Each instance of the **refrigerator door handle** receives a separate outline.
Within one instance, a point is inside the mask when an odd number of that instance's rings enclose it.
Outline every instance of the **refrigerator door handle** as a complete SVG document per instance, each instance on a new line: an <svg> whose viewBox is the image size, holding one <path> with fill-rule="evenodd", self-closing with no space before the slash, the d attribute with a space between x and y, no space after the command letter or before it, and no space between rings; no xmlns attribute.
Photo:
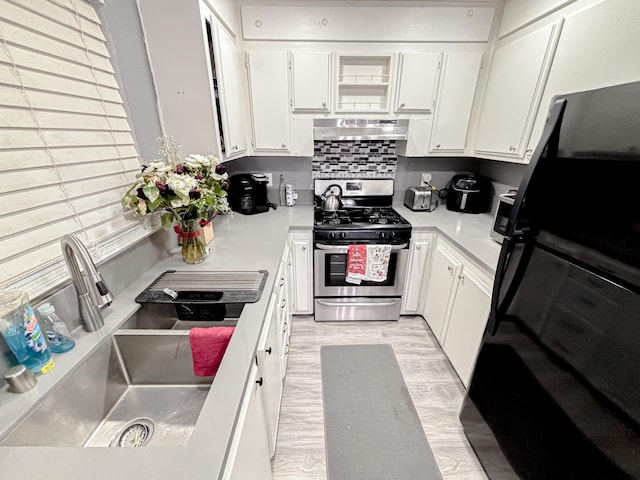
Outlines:
<svg viewBox="0 0 640 480"><path fill-rule="evenodd" d="M514 237L510 236L504 238L497 265L491 300L490 312L486 328L486 332L492 336L495 335L498 325L498 310L500 297L500 293L502 290L502 286L509 257L515 246L516 241Z"/></svg>

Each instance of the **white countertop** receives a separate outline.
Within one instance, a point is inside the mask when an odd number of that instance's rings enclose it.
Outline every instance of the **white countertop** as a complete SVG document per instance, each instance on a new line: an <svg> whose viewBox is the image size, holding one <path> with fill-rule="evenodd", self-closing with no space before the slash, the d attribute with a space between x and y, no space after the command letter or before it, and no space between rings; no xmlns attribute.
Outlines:
<svg viewBox="0 0 640 480"><path fill-rule="evenodd" d="M202 264L191 266L184 264L178 251L140 276L126 292L119 295L105 312L105 327L99 332L75 334L76 348L56 358L56 368L49 374L39 377L38 385L32 391L19 395L0 390L0 431L6 430L17 418L21 418L70 372L81 364L83 359L111 336L139 307L134 298L163 272L169 269L218 270L267 270L269 274L262 297L258 302L246 305L207 398L190 441L187 447L126 449L106 448L0 447L0 479L14 479L29 475L28 465L33 465L51 480L140 478L156 480L186 478L193 480L219 478L257 343L259 338L275 276L288 232L297 229L311 230L313 223L313 206L295 206L252 216L237 214L214 218L215 240L210 244L211 253ZM433 230L443 234L489 271L494 272L500 248L489 236L492 219L488 214L476 215L453 213L442 207L431 213L417 212L395 205L396 210L418 229Z"/></svg>

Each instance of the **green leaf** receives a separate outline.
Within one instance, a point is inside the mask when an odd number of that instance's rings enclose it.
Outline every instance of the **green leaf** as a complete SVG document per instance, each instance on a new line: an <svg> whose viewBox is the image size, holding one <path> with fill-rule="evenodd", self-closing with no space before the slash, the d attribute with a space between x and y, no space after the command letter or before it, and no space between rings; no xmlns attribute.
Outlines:
<svg viewBox="0 0 640 480"><path fill-rule="evenodd" d="M148 206L149 212L153 212L154 211L161 205L162 205L163 201L162 197L158 197L157 199L153 201L148 203Z"/></svg>
<svg viewBox="0 0 640 480"><path fill-rule="evenodd" d="M164 230L168 230L171 226L173 223L173 217L171 213L167 212L161 216L161 225Z"/></svg>
<svg viewBox="0 0 640 480"><path fill-rule="evenodd" d="M160 193L158 188L154 185L147 185L143 187L143 192L146 197L152 202L153 202L159 197Z"/></svg>

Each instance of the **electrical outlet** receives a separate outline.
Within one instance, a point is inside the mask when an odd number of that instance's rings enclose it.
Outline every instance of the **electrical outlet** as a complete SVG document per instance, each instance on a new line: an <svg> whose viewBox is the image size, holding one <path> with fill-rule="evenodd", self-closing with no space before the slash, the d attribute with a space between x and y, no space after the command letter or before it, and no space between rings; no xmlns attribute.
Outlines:
<svg viewBox="0 0 640 480"><path fill-rule="evenodd" d="M424 186L431 183L432 179L432 174L430 173L422 173L421 176L421 186Z"/></svg>
<svg viewBox="0 0 640 480"><path fill-rule="evenodd" d="M272 187L273 185L273 181L272 174L270 171L269 173L265 172L263 173L268 179L267 187Z"/></svg>

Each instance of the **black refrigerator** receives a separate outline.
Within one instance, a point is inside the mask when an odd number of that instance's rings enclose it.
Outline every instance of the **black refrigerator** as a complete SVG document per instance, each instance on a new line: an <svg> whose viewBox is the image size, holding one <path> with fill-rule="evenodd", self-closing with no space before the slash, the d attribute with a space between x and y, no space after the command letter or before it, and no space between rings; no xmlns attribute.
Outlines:
<svg viewBox="0 0 640 480"><path fill-rule="evenodd" d="M498 263L488 324L460 415L464 431L490 479L580 480L640 479L640 82L554 97L540 143L533 154L512 209Z"/></svg>

